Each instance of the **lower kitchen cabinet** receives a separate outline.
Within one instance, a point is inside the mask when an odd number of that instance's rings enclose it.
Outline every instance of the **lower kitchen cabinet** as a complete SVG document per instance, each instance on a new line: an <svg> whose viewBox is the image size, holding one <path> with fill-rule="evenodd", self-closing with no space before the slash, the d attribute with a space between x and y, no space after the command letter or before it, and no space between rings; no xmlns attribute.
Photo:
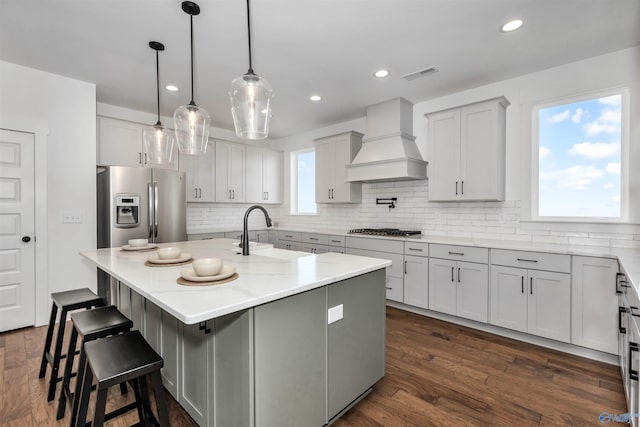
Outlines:
<svg viewBox="0 0 640 427"><path fill-rule="evenodd" d="M425 257L410 255L404 255L404 273L403 300L404 304L422 308L428 308L428 289L429 267L429 259Z"/></svg>
<svg viewBox="0 0 640 427"><path fill-rule="evenodd" d="M160 354L164 360L164 366L161 372L163 383L165 387L175 399L179 401L179 375L180 371L179 346L179 339L178 320L167 312L161 310L160 339Z"/></svg>
<svg viewBox="0 0 640 427"><path fill-rule="evenodd" d="M133 323L133 329L141 331L144 335L144 299L142 296L132 289L130 289L131 319Z"/></svg>
<svg viewBox="0 0 640 427"><path fill-rule="evenodd" d="M483 264L434 258L429 259L429 309L486 323L488 318L488 266Z"/></svg>
<svg viewBox="0 0 640 427"><path fill-rule="evenodd" d="M496 325L564 342L570 342L571 292L570 274L545 271L530 270L518 268L491 265L491 308L490 323Z"/></svg>
<svg viewBox="0 0 640 427"><path fill-rule="evenodd" d="M213 321L206 321L199 324L187 325L180 322L179 359L179 366L180 372L178 376L180 383L178 388L179 396L177 400L198 425L208 425L209 405L210 400L208 379L214 370L212 365L214 344L213 335L211 331Z"/></svg>
<svg viewBox="0 0 640 427"><path fill-rule="evenodd" d="M572 256L572 293L571 297L572 319L571 343L612 354L618 353L616 331L617 327L618 299L615 291L616 279L616 273L618 273L618 264L616 259L576 256Z"/></svg>

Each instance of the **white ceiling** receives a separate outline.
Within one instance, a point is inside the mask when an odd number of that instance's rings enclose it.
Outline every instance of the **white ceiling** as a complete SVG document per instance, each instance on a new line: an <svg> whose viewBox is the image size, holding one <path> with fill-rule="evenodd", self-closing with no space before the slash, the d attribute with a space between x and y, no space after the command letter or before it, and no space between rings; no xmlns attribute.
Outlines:
<svg viewBox="0 0 640 427"><path fill-rule="evenodd" d="M275 92L271 137L275 138L363 116L366 106L398 96L416 102L500 80L640 44L640 0L252 0L254 70L271 82ZM155 113L155 57L147 42L154 40L164 43L167 49L160 56L161 84L176 83L181 89L178 93L161 92L162 114L170 116L176 107L189 101L189 18L175 0L0 0L0 59L97 84L97 101ZM195 102L209 112L215 127L233 128L227 93L231 80L248 69L245 0L198 0L202 13L194 18L195 46ZM526 22L520 30L509 34L498 32L499 26L517 16ZM435 65L440 72L409 82L402 75ZM385 67L393 74L380 81L371 76L374 70ZM313 103L307 99L314 93L322 94L323 102Z"/></svg>

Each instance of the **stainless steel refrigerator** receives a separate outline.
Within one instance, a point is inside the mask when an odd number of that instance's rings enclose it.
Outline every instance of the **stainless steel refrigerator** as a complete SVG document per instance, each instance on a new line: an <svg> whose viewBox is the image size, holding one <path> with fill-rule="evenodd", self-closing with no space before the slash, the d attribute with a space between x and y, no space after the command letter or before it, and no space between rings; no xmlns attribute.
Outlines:
<svg viewBox="0 0 640 427"><path fill-rule="evenodd" d="M186 210L185 175L174 170L138 167L97 166L97 248L117 247L127 244L128 240L138 238L148 238L150 242L174 242L187 240L186 229ZM108 275L98 270L98 291L101 296L107 297L109 288Z"/></svg>

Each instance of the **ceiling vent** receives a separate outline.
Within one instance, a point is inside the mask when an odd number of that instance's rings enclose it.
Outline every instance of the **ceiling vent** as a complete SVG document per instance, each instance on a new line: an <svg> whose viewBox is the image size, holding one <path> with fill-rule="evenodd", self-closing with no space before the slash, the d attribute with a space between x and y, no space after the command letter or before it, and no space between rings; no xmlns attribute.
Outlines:
<svg viewBox="0 0 640 427"><path fill-rule="evenodd" d="M403 76L406 80L410 81L423 77L427 75L433 74L438 72L438 69L434 66L432 66L412 73L407 74Z"/></svg>

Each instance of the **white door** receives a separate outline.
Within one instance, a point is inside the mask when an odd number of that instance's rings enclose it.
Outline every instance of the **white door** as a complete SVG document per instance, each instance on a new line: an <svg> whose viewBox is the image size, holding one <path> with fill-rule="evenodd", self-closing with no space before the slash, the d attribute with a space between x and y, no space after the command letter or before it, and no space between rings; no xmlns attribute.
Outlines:
<svg viewBox="0 0 640 427"><path fill-rule="evenodd" d="M430 257L428 271L429 276L428 285L428 304L430 310L456 315L456 261L432 258Z"/></svg>
<svg viewBox="0 0 640 427"><path fill-rule="evenodd" d="M489 323L499 326L523 332L527 332L527 293L528 289L525 283L527 280L527 270L517 268L498 266L491 266L490 273L490 316Z"/></svg>
<svg viewBox="0 0 640 427"><path fill-rule="evenodd" d="M570 274L529 270L528 294L528 333L565 342L570 342L571 296Z"/></svg>
<svg viewBox="0 0 640 427"><path fill-rule="evenodd" d="M457 296L457 315L466 318L486 323L488 319L488 266L485 264L472 263L459 261L457 264L458 285Z"/></svg>
<svg viewBox="0 0 640 427"><path fill-rule="evenodd" d="M430 200L456 200L460 197L461 185L459 177L460 165L460 113L456 110L451 110L428 116L429 124L429 191L428 196Z"/></svg>
<svg viewBox="0 0 640 427"><path fill-rule="evenodd" d="M423 257L405 255L404 260L405 264L404 289L404 303L410 305L427 309L428 307L428 276L429 258Z"/></svg>
<svg viewBox="0 0 640 427"><path fill-rule="evenodd" d="M493 165L498 157L497 115L498 103L483 103L464 108L461 112L460 192L461 199L472 200L493 199L498 192L497 184L499 179L498 174L499 170L495 167L490 167L486 165Z"/></svg>
<svg viewBox="0 0 640 427"><path fill-rule="evenodd" d="M323 141L315 144L316 172L316 203L327 203L331 201L331 191L333 184L333 169L332 165L336 160L333 154L333 145L331 141Z"/></svg>
<svg viewBox="0 0 640 427"><path fill-rule="evenodd" d="M34 213L34 134L0 129L0 331L9 330L34 325L35 315L35 255L34 232L35 228Z"/></svg>

